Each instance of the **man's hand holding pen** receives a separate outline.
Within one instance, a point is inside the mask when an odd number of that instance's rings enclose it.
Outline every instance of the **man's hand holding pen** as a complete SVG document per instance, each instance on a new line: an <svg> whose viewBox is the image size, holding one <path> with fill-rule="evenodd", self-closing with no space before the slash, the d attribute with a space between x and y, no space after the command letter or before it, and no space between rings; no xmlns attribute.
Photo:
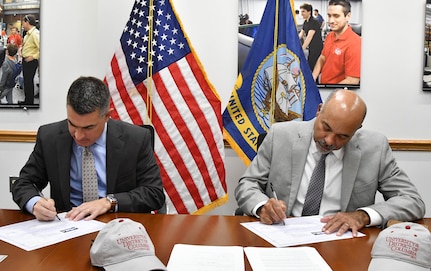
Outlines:
<svg viewBox="0 0 431 271"><path fill-rule="evenodd" d="M58 215L55 207L55 203L53 199L45 198L45 197L41 190L39 190L37 186L33 184L34 187L38 193L41 198L34 204L33 209L33 214L36 218L37 219L41 221L51 221L55 219L56 218L60 221L61 221Z"/></svg>
<svg viewBox="0 0 431 271"><path fill-rule="evenodd" d="M286 214L285 213L287 208L284 202L280 200L278 200L274 198L270 198L258 211L258 215L260 216L260 221L265 224L283 223L284 219L286 218Z"/></svg>
<svg viewBox="0 0 431 271"><path fill-rule="evenodd" d="M49 199L42 197L36 202L36 203L33 207L33 214L36 218L37 219L41 221L51 221L55 219L59 219L57 213L55 206L55 203L53 199Z"/></svg>

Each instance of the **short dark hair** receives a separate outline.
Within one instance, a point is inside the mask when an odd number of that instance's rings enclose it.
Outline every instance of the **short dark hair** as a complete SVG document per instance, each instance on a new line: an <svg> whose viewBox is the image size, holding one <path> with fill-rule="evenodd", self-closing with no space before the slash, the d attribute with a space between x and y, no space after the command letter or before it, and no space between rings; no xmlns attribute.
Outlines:
<svg viewBox="0 0 431 271"><path fill-rule="evenodd" d="M85 77L81 76L72 83L68 91L67 98L67 105L71 106L75 112L81 115L94 112L99 110L100 116L104 116L108 112L110 103L110 95L109 90L105 83L101 80L97 78L89 76L90 77Z"/></svg>
<svg viewBox="0 0 431 271"><path fill-rule="evenodd" d="M339 5L343 7L343 11L345 16L347 16L347 14L351 12L351 5L349 1L347 0L330 0L328 5L330 6L333 5Z"/></svg>
<svg viewBox="0 0 431 271"><path fill-rule="evenodd" d="M15 56L17 54L18 50L18 48L16 44L13 44L11 43L7 45L7 51L9 56Z"/></svg>
<svg viewBox="0 0 431 271"><path fill-rule="evenodd" d="M312 5L308 3L305 3L301 5L300 8L300 9L304 9L309 12L311 12L313 10Z"/></svg>
<svg viewBox="0 0 431 271"><path fill-rule="evenodd" d="M30 25L35 26L36 26L37 22L35 16L30 14L24 16L24 21L29 23Z"/></svg>

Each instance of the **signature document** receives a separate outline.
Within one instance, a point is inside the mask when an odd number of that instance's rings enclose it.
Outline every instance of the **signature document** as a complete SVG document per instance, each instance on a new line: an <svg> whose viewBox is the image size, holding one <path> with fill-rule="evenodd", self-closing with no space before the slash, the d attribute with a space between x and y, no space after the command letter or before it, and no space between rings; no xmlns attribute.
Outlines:
<svg viewBox="0 0 431 271"><path fill-rule="evenodd" d="M281 248L257 247L245 247L244 251L249 261L253 271L262 271L266 270L277 271L283 271L287 270L292 271L303 271L307 270L320 271L330 271L332 270L315 248L309 247Z"/></svg>
<svg viewBox="0 0 431 271"><path fill-rule="evenodd" d="M66 212L58 214L60 220L46 221L39 221L36 219L31 220L8 225L0 227L0 240L4 241L27 251L29 251L57 243L93 232L98 231L104 227L105 223L94 220L84 221L86 220L75 221L71 221L65 218Z"/></svg>
<svg viewBox="0 0 431 271"><path fill-rule="evenodd" d="M212 246L198 245L176 244L171 253L167 267L169 271L200 271L204 270L213 271L224 271L228 270L233 271L244 271L244 261L243 248L239 246Z"/></svg>
<svg viewBox="0 0 431 271"><path fill-rule="evenodd" d="M288 218L284 219L285 225L280 224L268 225L258 222L249 222L241 223L241 225L267 241L276 247L282 247L306 244L329 241L353 238L351 231L349 231L340 236L336 236L336 233L326 234L321 231L325 223L320 222L321 216L307 216L305 217L300 217ZM366 236L362 233L358 233L358 237Z"/></svg>

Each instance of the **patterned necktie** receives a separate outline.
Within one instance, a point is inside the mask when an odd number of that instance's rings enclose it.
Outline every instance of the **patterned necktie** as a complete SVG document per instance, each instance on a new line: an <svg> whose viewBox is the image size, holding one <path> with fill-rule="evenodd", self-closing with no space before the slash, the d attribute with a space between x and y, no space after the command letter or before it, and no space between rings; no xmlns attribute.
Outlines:
<svg viewBox="0 0 431 271"><path fill-rule="evenodd" d="M94 158L92 153L88 147L84 147L82 154L82 186L83 198L83 202L93 201L98 199L98 189L97 176L95 166Z"/></svg>
<svg viewBox="0 0 431 271"><path fill-rule="evenodd" d="M330 153L325 153L327 154L322 154L312 174L307 192L304 203L302 214L302 216L318 215L320 210L320 206L325 182L325 162L326 156Z"/></svg>

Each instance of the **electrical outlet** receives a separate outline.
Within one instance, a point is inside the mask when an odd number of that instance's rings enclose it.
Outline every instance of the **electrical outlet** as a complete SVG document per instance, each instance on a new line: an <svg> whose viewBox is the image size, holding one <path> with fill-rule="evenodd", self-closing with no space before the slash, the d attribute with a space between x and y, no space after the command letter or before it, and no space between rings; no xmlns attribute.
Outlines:
<svg viewBox="0 0 431 271"><path fill-rule="evenodd" d="M12 192L12 187L14 183L18 178L18 176L9 176L10 188L10 192Z"/></svg>

